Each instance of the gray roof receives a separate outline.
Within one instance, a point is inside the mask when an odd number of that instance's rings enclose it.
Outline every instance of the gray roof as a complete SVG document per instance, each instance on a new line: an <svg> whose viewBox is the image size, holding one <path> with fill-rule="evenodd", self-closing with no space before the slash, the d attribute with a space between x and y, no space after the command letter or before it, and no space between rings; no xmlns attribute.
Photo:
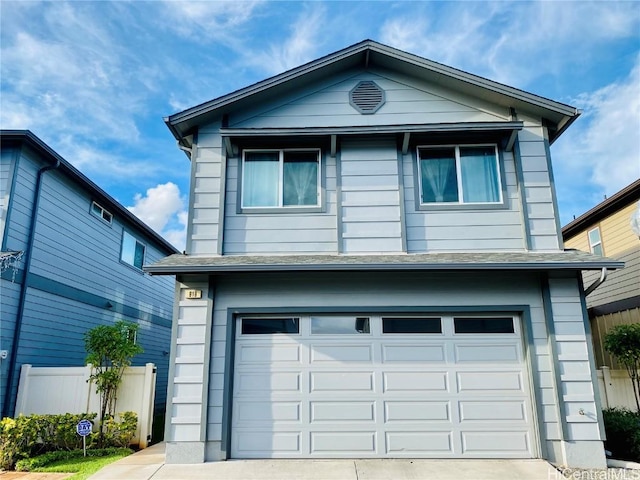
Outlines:
<svg viewBox="0 0 640 480"><path fill-rule="evenodd" d="M191 141L189 137L200 125L221 117L231 111L285 94L295 88L344 71L353 68L375 66L420 78L458 90L463 91L497 105L526 111L539 116L547 121L551 143L580 115L580 111L574 107L515 88L387 46L371 40L365 40L358 43L275 76L193 107L166 117L165 122L179 143L188 147Z"/></svg>
<svg viewBox="0 0 640 480"><path fill-rule="evenodd" d="M146 266L145 270L152 274L204 273L275 271L370 271L393 270L567 270L619 269L625 266L623 262L597 256L577 250L568 250L559 252L450 253L401 254L391 255L336 255L218 256L208 257L177 254L165 258L154 264Z"/></svg>

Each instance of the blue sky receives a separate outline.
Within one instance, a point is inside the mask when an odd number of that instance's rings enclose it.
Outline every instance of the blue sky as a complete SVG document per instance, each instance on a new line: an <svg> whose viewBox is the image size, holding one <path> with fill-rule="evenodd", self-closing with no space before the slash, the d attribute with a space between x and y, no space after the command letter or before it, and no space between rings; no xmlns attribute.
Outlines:
<svg viewBox="0 0 640 480"><path fill-rule="evenodd" d="M179 248L183 248L190 164L163 123L163 117L248 85L367 38L582 109L584 113L551 148L562 225L640 177L640 4L636 2L292 2L80 1L18 2L0 1L0 127L7 129L29 129Z"/></svg>

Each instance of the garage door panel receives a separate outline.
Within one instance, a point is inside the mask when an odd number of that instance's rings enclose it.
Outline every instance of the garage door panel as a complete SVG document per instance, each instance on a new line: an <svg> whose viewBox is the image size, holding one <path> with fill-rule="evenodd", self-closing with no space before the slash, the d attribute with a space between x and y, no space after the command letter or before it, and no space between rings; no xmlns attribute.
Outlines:
<svg viewBox="0 0 640 480"><path fill-rule="evenodd" d="M446 431L416 432L396 431L387 431L385 435L386 453L391 454L400 455L415 456L416 454L432 456L446 456L454 453L453 450L452 431Z"/></svg>
<svg viewBox="0 0 640 480"><path fill-rule="evenodd" d="M456 333L453 315L438 317L439 332L406 332L413 324L406 321L384 331L381 315L358 318L367 325L361 331L353 328L355 316L332 317L332 328L313 333L311 321L322 317L299 316L299 334L238 334L234 363L234 394L232 406L231 456L235 458L371 458L375 457L436 458L530 458L535 455L532 405L518 322L514 321L509 332L485 334L479 332ZM491 323L476 316L471 320L484 328ZM340 333L341 322L347 322L350 331Z"/></svg>
<svg viewBox="0 0 640 480"><path fill-rule="evenodd" d="M445 362L445 345L414 345L408 344L396 345L397 344L388 345L382 344L382 350L383 354L382 357L383 363L404 362L416 363L423 362Z"/></svg>
<svg viewBox="0 0 640 480"><path fill-rule="evenodd" d="M375 422L375 401L363 402L335 402L313 401L310 404L310 419L311 423L328 422Z"/></svg>
<svg viewBox="0 0 640 480"><path fill-rule="evenodd" d="M411 402L403 401L384 401L385 413L384 423L405 422L416 422L451 421L450 408L450 403L447 401L433 402L435 401L415 401Z"/></svg>
<svg viewBox="0 0 640 480"><path fill-rule="evenodd" d="M456 362L472 362L477 363L481 362L502 363L519 363L520 359L517 345L512 342L508 344L459 344L455 346L455 352Z"/></svg>
<svg viewBox="0 0 640 480"><path fill-rule="evenodd" d="M376 453L376 431L349 432L331 431L316 431L310 433L310 445L312 454L320 453L324 454L345 455L356 453L363 454L372 454Z"/></svg>
<svg viewBox="0 0 640 480"><path fill-rule="evenodd" d="M237 401L235 407L237 410L237 419L238 425L245 423L253 424L261 422L267 422L270 424L274 422L289 422L294 421L299 422L301 419L301 402L287 402L267 400L263 401Z"/></svg>
<svg viewBox="0 0 640 480"><path fill-rule="evenodd" d="M516 454L525 456L530 450L529 437L528 431L505 431L488 430L484 431L461 431L462 447L462 453L479 454L485 455L499 453L505 456Z"/></svg>
<svg viewBox="0 0 640 480"><path fill-rule="evenodd" d="M524 401L471 401L464 400L459 402L460 421L463 423L467 421L477 421L494 422L507 421L512 422L517 421L526 422L527 418L526 413L526 406Z"/></svg>
<svg viewBox="0 0 640 480"><path fill-rule="evenodd" d="M281 454L301 454L301 433L297 431L283 432L275 432L270 430L260 431L253 429L250 432L239 429L234 432L234 443L235 449L238 455L248 458L260 458L267 455L272 457L272 453Z"/></svg>
<svg viewBox="0 0 640 480"><path fill-rule="evenodd" d="M446 372L383 372L383 383L385 392L393 392L422 391L426 392L437 391L444 392L448 391L448 376Z"/></svg>
<svg viewBox="0 0 640 480"><path fill-rule="evenodd" d="M309 374L310 378L310 386L311 392L349 391L373 391L373 372L348 372L333 371L329 372L312 372Z"/></svg>
<svg viewBox="0 0 640 480"><path fill-rule="evenodd" d="M300 362L300 345L283 345L275 344L273 345L241 345L237 354L241 363L247 364L252 363L265 364L287 362Z"/></svg>
<svg viewBox="0 0 640 480"><path fill-rule="evenodd" d="M310 345L311 359L311 364L320 363L320 364L333 363L366 362L370 363L373 359L372 346L368 345L356 345L352 344L340 345L320 345Z"/></svg>
<svg viewBox="0 0 640 480"><path fill-rule="evenodd" d="M521 371L498 371L484 372L472 371L470 372L458 372L456 376L458 388L458 392L487 392L491 394L497 394L513 392L524 392Z"/></svg>
<svg viewBox="0 0 640 480"><path fill-rule="evenodd" d="M296 372L288 372L274 373L269 371L258 373L247 373L239 371L235 374L236 395L253 394L257 392L265 393L278 393L283 392L288 393L300 391L301 385L300 373Z"/></svg>

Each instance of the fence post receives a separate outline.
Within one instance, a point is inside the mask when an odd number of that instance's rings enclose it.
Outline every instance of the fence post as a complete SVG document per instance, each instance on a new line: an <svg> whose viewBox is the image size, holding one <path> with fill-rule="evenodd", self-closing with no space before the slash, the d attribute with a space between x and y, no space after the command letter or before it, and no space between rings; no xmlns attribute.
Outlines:
<svg viewBox="0 0 640 480"><path fill-rule="evenodd" d="M142 401L140 416L139 420L140 424L140 429L139 448L146 448L152 431L154 395L154 388L155 384L154 379L154 374L155 366L152 362L145 364L145 366Z"/></svg>
<svg viewBox="0 0 640 480"><path fill-rule="evenodd" d="M30 364L22 364L21 369L18 391L16 401L15 410L15 417L21 413L25 413L26 403L29 394L30 372L32 365ZM10 385L7 385L7 388L10 388Z"/></svg>
<svg viewBox="0 0 640 480"><path fill-rule="evenodd" d="M614 394L612 381L610 372L610 368L607 366L602 366L601 370L603 374L603 381L605 393L604 398L605 396L605 408L609 408L612 402Z"/></svg>

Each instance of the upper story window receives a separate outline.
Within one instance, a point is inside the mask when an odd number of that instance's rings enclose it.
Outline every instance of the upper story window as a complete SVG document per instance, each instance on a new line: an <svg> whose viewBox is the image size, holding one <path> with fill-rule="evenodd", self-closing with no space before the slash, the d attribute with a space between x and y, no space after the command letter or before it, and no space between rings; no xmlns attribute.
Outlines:
<svg viewBox="0 0 640 480"><path fill-rule="evenodd" d="M93 200L91 207L91 213L109 224L112 224L113 215L105 209L100 205Z"/></svg>
<svg viewBox="0 0 640 480"><path fill-rule="evenodd" d="M603 256L603 251L600 231L599 227L595 227L595 228L589 231L588 234L590 252L596 255Z"/></svg>
<svg viewBox="0 0 640 480"><path fill-rule="evenodd" d="M498 204L502 202L502 191L497 149L496 145L485 145L463 146L457 146L418 147L418 171L421 204Z"/></svg>
<svg viewBox="0 0 640 480"><path fill-rule="evenodd" d="M144 263L145 252L146 248L144 244L139 241L133 236L124 230L122 239L121 256L121 261L136 268L141 270Z"/></svg>
<svg viewBox="0 0 640 480"><path fill-rule="evenodd" d="M275 208L318 207L320 203L320 151L316 149L284 149L282 150L245 150L243 154L242 177L242 208Z"/></svg>

